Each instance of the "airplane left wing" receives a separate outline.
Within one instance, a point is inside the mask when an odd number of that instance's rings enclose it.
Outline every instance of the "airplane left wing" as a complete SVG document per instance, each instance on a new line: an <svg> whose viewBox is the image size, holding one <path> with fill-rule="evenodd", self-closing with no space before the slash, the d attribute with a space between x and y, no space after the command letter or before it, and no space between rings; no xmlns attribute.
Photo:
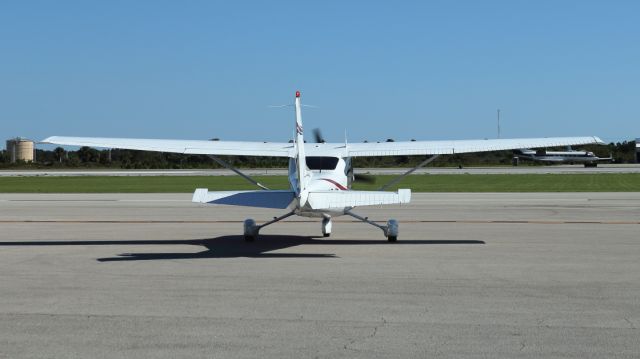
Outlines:
<svg viewBox="0 0 640 359"><path fill-rule="evenodd" d="M151 151L190 154L221 155L262 156L281 157L291 157L294 145L287 143L255 142L229 141L176 140L150 139L119 138L81 137L71 137L51 136L40 142L50 144L74 146L83 146L103 148L112 148Z"/></svg>
<svg viewBox="0 0 640 359"><path fill-rule="evenodd" d="M392 142L372 143L349 143L347 147L348 156L354 157L375 156L427 155L455 154L529 148L552 147L577 145L592 144L605 144L600 138L593 136L586 137L561 137L539 138L501 139L473 140L431 141ZM345 144L333 144L337 148L344 148Z"/></svg>
<svg viewBox="0 0 640 359"><path fill-rule="evenodd" d="M288 207L295 198L295 192L284 190L269 190L247 191L209 191L205 188L197 188L192 197L192 202L199 203L256 207L263 208L284 209Z"/></svg>

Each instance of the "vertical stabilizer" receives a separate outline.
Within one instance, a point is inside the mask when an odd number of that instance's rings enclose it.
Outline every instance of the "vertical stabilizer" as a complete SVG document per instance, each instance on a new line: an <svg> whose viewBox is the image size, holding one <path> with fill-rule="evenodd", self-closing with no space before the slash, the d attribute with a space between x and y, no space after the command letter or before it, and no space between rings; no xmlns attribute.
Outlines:
<svg viewBox="0 0 640 359"><path fill-rule="evenodd" d="M303 128L301 114L301 104L300 91L296 91L295 98L295 128L296 138L295 142L296 148L296 157L298 186L299 186L297 193L300 200L300 206L304 206L307 201L308 196L308 192L306 189L311 177L306 165L305 148L303 134Z"/></svg>

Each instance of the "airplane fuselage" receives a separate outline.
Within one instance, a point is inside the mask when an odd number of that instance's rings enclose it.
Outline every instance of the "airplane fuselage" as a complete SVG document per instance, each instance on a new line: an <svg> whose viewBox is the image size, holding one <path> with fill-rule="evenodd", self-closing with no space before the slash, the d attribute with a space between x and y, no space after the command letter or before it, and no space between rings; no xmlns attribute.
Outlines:
<svg viewBox="0 0 640 359"><path fill-rule="evenodd" d="M325 152L322 156L316 156L310 155L305 157L307 170L306 175L308 176L305 190L312 192L325 191L346 191L351 189L353 178L353 169L352 162L350 157L341 157L337 154L333 156L327 156ZM323 217L344 215L344 209L330 210L324 209L320 210L311 208L307 202L301 205L301 201L298 198L292 205L297 215L308 217ZM290 184L290 188L294 191L300 187L298 176L298 166L296 158L290 158L288 176Z"/></svg>

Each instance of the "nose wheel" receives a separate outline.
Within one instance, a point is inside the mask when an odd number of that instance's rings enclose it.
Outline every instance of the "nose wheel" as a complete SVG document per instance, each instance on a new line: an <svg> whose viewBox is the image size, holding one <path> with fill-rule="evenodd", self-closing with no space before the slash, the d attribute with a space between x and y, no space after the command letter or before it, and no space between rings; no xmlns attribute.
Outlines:
<svg viewBox="0 0 640 359"><path fill-rule="evenodd" d="M322 221L322 233L324 237L329 237L331 234L332 226L331 217L324 217Z"/></svg>

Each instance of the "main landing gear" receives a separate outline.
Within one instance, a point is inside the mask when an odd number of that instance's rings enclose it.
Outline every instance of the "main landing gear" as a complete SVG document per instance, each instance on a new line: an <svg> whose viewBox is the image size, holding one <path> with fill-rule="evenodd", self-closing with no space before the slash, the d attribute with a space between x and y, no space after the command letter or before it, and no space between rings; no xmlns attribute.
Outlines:
<svg viewBox="0 0 640 359"><path fill-rule="evenodd" d="M399 223L394 219L388 220L385 226L379 224L369 220L368 217L362 217L350 211L346 211L345 214L381 229L389 242L396 242L399 234ZM253 242L258 238L260 229L274 223L294 215L294 212L290 212L280 217L274 217L274 219L261 225L257 225L253 219L246 219L244 222L244 239L248 242ZM323 217L321 230L324 237L329 237L332 229L332 224L331 217L327 215L328 216Z"/></svg>
<svg viewBox="0 0 640 359"><path fill-rule="evenodd" d="M246 219L244 222L244 237L245 241L250 242L255 241L259 234L259 230L262 228L294 215L294 212L290 212L280 217L274 217L274 219L261 225L256 225L256 222L252 219Z"/></svg>
<svg viewBox="0 0 640 359"><path fill-rule="evenodd" d="M369 220L368 217L362 217L350 211L346 211L345 214L355 218L361 221L372 225L376 227L381 229L387 238L389 242L396 242L399 232L399 224L397 220L393 219L388 220L385 227L377 223Z"/></svg>

